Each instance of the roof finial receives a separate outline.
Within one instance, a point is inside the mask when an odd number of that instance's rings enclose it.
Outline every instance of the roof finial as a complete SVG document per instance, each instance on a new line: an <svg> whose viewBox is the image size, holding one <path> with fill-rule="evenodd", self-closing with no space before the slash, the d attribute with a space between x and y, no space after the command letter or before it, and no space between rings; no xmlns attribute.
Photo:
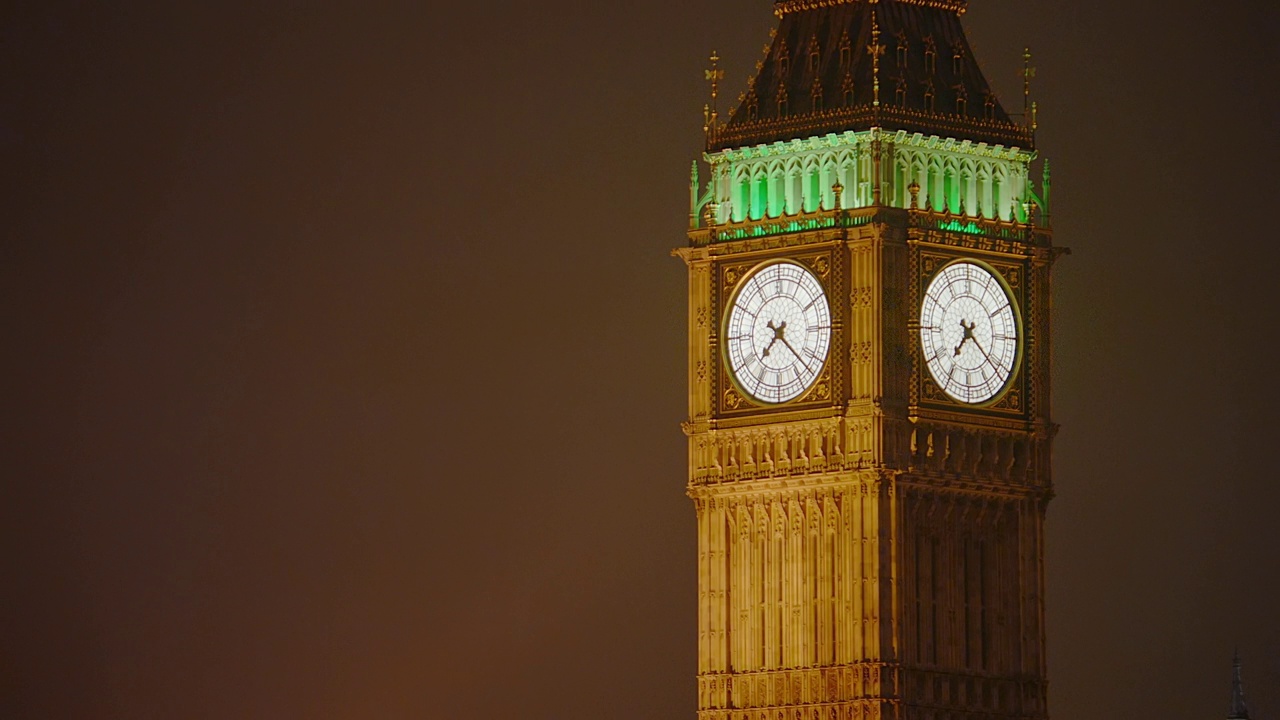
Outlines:
<svg viewBox="0 0 1280 720"><path fill-rule="evenodd" d="M873 7L871 11L872 15L872 25L871 36L872 44L868 46L867 50L872 55L873 68L873 107L880 107L879 90L880 86L879 79L879 58L885 53L885 47L880 45L879 41L881 32L879 27L875 8Z"/></svg>
<svg viewBox="0 0 1280 720"><path fill-rule="evenodd" d="M710 57L711 69L705 71L705 77L711 84L711 97L709 105L704 105L704 133L706 134L708 143L713 142L718 124L718 111L717 107L718 89L718 82L724 78L724 71L718 68L720 58L717 51L713 50Z"/></svg>
<svg viewBox="0 0 1280 720"><path fill-rule="evenodd" d="M1242 679L1240 655L1237 648L1234 655L1233 664L1232 693L1230 711L1227 720L1249 720L1249 715L1245 702Z"/></svg>
<svg viewBox="0 0 1280 720"><path fill-rule="evenodd" d="M1033 104L1030 99L1031 91L1031 79L1036 76L1036 69L1031 65L1032 55L1029 47L1025 47L1023 56L1024 64L1022 74L1024 81L1024 123L1034 131L1034 127L1031 127L1035 124Z"/></svg>

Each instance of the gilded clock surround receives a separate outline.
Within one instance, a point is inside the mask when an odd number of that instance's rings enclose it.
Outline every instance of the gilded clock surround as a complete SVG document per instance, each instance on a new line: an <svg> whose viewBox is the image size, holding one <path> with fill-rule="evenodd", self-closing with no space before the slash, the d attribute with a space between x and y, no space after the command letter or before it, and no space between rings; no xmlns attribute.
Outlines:
<svg viewBox="0 0 1280 720"><path fill-rule="evenodd" d="M927 252L922 255L920 281L913 289L910 301L919 307L922 302L928 285L941 270L957 262L971 262L982 266L994 274L1002 284L1011 301L1019 333L1017 353L1009 380L990 400L977 403L964 403L949 396L937 383L928 371L919 344L915 347L919 357L914 358L916 366L917 398L937 407L955 407L1020 413L1025 392L1021 367L1025 353L1025 324L1022 309L1024 299L1022 279L1025 275L1024 262L1013 263L994 257L980 257L974 253L937 253Z"/></svg>
<svg viewBox="0 0 1280 720"><path fill-rule="evenodd" d="M834 302L835 292L840 286L840 274L835 271L835 260L830 252L811 252L800 254L749 253L717 266L717 281L712 306L715 317L720 318L719 329L721 334L715 338L718 359L715 389L718 401L718 414L727 417L752 414L768 408L784 409L788 412L809 407L819 407L832 401L835 391L835 384L842 379L843 373L830 360L838 351L836 341L841 320L837 312L838 303ZM814 274L825 289L830 306L832 331L831 344L824 367L815 380L797 399L780 404L765 403L755 399L740 389L734 379L720 343L731 302L741 280L756 270L779 260L795 262L805 267Z"/></svg>

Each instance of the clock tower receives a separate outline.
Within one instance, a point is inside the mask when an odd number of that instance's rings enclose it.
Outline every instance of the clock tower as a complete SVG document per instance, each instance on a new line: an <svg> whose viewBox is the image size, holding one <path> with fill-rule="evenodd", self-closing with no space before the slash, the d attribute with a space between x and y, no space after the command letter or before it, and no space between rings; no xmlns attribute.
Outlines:
<svg viewBox="0 0 1280 720"><path fill-rule="evenodd" d="M773 5L779 22L754 78L726 121L708 107L704 184L695 163L688 244L676 251L689 271L689 494L695 503L698 539L698 699L700 720L957 720L982 716L1047 717L1044 615L1044 516L1050 496L1050 268L1057 255L1049 226L1048 167L1034 184L1034 107L1011 119L983 77L960 25L966 0L780 0Z"/></svg>

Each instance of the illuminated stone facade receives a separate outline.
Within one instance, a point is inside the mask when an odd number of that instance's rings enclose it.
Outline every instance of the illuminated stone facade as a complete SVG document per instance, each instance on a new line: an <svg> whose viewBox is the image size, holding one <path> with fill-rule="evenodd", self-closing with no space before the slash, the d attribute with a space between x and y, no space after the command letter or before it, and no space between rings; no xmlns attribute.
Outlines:
<svg viewBox="0 0 1280 720"><path fill-rule="evenodd" d="M930 134L926 112L901 129L850 93L848 113L833 121L819 109L741 121L754 99L747 95L727 124L709 126L706 185L694 180L688 245L676 251L689 268L689 492L698 520L698 701L701 720L858 720L1046 717L1043 590L1044 514L1050 495L1050 268L1057 255L1047 223L1047 180L1033 188L1031 136L988 105L975 122L952 115ZM779 260L801 263L820 280L831 305L831 345L821 371L798 398L782 404L760 404L743 391L725 362L725 317L734 292L760 267ZM948 398L927 373L919 334L923 290L943 268L962 260L989 268L1016 309L1020 329L1018 359L1011 379L991 401L971 406ZM904 28L956 27L964 3L917 0L779 3L780 26L769 63L809 63L811 75L830 77L823 63L844 63L851 88L878 80L879 67L851 57L850 46L873 56L882 13ZM826 37L859 39L822 48L820 40L796 42L795 25L825 28ZM778 137L778 122L821 131L806 137ZM907 52L923 52L928 38L898 35ZM783 61L778 46L788 40L804 49ZM1023 132L1024 145L996 142ZM976 94L986 81L970 78Z"/></svg>
<svg viewBox="0 0 1280 720"><path fill-rule="evenodd" d="M891 133L849 132L709 153L707 158L713 176L712 198L704 210L716 224L785 217L835 207L834 186L843 187L841 209L863 208L874 204L872 177L876 160L870 152L879 138L882 181L882 205L907 209L912 206L911 185L916 184L916 206L960 215L993 219L1025 219L1028 196L1027 171L1034 154L1027 150L900 131Z"/></svg>

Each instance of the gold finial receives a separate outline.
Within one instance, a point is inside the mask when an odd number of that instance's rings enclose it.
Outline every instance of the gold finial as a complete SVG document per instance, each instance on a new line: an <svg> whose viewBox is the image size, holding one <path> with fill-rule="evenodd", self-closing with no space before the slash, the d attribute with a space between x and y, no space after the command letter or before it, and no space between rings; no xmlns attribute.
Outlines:
<svg viewBox="0 0 1280 720"><path fill-rule="evenodd" d="M919 209L919 201L920 185L914 179L911 184L907 187L910 194L910 209L914 210Z"/></svg>
<svg viewBox="0 0 1280 720"><path fill-rule="evenodd" d="M867 50L871 54L873 63L873 106L877 108L880 104L879 95L879 58L885 53L885 47L879 44L880 34L876 12L872 7L872 44L868 46Z"/></svg>
<svg viewBox="0 0 1280 720"><path fill-rule="evenodd" d="M710 58L711 68L705 71L705 79L710 82L711 97L709 105L704 106L704 132L707 136L708 142L712 141L718 126L718 111L717 107L718 89L718 82L724 78L724 71L718 68L720 58L717 51L713 50Z"/></svg>
<svg viewBox="0 0 1280 720"><path fill-rule="evenodd" d="M843 209L842 199L844 188L842 184L837 180L833 185L832 188L834 200L834 209L837 211Z"/></svg>
<svg viewBox="0 0 1280 720"><path fill-rule="evenodd" d="M1028 46L1024 51L1023 57L1024 61L1024 67L1021 74L1024 80L1024 123L1029 125L1034 123L1033 114L1033 107L1030 99L1031 91L1031 79L1036 76L1036 69L1031 65L1032 55Z"/></svg>

